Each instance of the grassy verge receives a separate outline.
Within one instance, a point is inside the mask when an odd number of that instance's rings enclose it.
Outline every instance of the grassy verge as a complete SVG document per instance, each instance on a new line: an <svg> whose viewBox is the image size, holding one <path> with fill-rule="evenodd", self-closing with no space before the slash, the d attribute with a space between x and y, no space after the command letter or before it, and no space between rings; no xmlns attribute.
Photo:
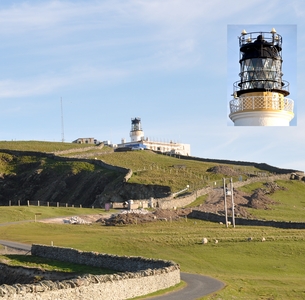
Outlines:
<svg viewBox="0 0 305 300"><path fill-rule="evenodd" d="M220 279L226 283L227 287L218 293L216 297L212 295L205 299L304 299L305 295L304 289L305 261L304 251L305 233L301 230L287 230L264 227L240 227L227 229L222 225L189 219L170 223L162 222L128 226L107 227L98 225L86 226L62 225L39 223L30 223L0 227L0 234L3 239L9 239L21 242L49 244L54 240L54 245L70 247L87 251L95 251L123 255L140 256L172 260L180 264L182 271L208 275ZM203 237L209 238L209 243L205 246L201 242ZM253 237L253 241L247 242L248 237ZM219 242L217 244L213 242L216 238ZM260 240L265 236L266 242Z"/></svg>
<svg viewBox="0 0 305 300"><path fill-rule="evenodd" d="M132 300L149 299L149 298L158 296L162 295L175 291L177 291L185 287L186 285L187 284L183 281L181 281L181 282L174 286L166 289L160 290L156 292L149 294L148 294L145 296L143 296L132 298ZM130 298L129 300L131 300Z"/></svg>
<svg viewBox="0 0 305 300"><path fill-rule="evenodd" d="M55 142L33 141L0 141L0 149L16 150L27 151L50 152L60 151L74 149L82 148L86 148L95 145L81 144L71 143Z"/></svg>
<svg viewBox="0 0 305 300"><path fill-rule="evenodd" d="M49 207L25 206L7 206L3 207L0 207L0 224L10 222L14 222L28 220L35 220L35 214L42 214L40 215L36 215L36 220L59 217L70 216L94 214L99 214L108 213L103 209L81 208L73 208L71 207L65 208ZM111 210L110 212L115 212L115 210Z"/></svg>
<svg viewBox="0 0 305 300"><path fill-rule="evenodd" d="M129 182L131 183L150 184L170 186L173 192L176 192L184 188L189 185L189 191L194 191L207 186L216 184L220 186L222 185L223 175L211 172L207 172L208 169L219 164L213 163L209 163L192 160L185 160L163 155L157 154L150 151L130 151L126 152L115 152L110 155L101 155L96 157L110 164L119 166L133 170L133 175ZM238 165L230 165L229 167L243 175L244 178L248 178L245 174L246 169ZM252 173L258 170L252 166L251 171ZM238 180L238 176L234 176L234 181Z"/></svg>
<svg viewBox="0 0 305 300"><path fill-rule="evenodd" d="M86 273L97 275L110 274L116 273L112 270L105 269L94 267L83 265L76 264L43 258L38 257L34 256L24 255L14 255L0 255L0 261L8 265L13 266L24 266L34 268L39 268L48 271L57 271L71 273L87 274Z"/></svg>
<svg viewBox="0 0 305 300"><path fill-rule="evenodd" d="M204 195L197 198L197 199L185 207L195 207L200 205L204 203L208 197L208 195Z"/></svg>
<svg viewBox="0 0 305 300"><path fill-rule="evenodd" d="M284 188L284 190L278 190L274 193L268 196L274 200L277 204L271 206L269 210L262 210L248 209L251 214L260 219L286 221L305 222L305 183L302 181L284 181L280 180L276 182L279 186ZM240 190L250 193L258 188L264 187L262 183L255 183L247 186L241 187Z"/></svg>

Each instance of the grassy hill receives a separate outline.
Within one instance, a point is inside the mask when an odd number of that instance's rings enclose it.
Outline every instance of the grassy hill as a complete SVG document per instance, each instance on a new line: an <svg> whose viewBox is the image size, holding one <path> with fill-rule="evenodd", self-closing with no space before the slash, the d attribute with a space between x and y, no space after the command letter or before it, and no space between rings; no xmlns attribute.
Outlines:
<svg viewBox="0 0 305 300"><path fill-rule="evenodd" d="M165 185L171 187L172 192L176 192L182 189L187 185L190 185L190 192L211 185L221 185L224 176L229 176L228 174L220 173L215 173L208 170L219 165L218 163L198 161L199 160L182 159L155 153L151 151L130 151L128 152L116 152L109 154L98 155L97 158L102 160L107 163L124 167L133 170L133 175L129 182L132 183ZM268 174L269 173L253 166L246 166L235 164L222 164L232 171L233 180L237 181L241 175L244 180L251 174L264 173Z"/></svg>
<svg viewBox="0 0 305 300"><path fill-rule="evenodd" d="M34 141L0 141L0 149L16 150L25 151L51 152L61 151L66 150L83 148L87 148L91 145L85 144L68 143L56 142Z"/></svg>
<svg viewBox="0 0 305 300"><path fill-rule="evenodd" d="M147 151L111 152L111 148L107 147L99 148L81 144L28 141L22 142L0 142L0 149L17 150L22 151L53 152L58 153L58 151L71 150L77 150L70 153L60 154L61 156L72 157L79 157L92 159L95 158L100 159L109 164L133 170L133 175L129 182L130 183L147 184L169 186L172 192L176 192L184 188L189 185L191 191L213 184L217 181L221 184L221 180L225 174L217 174L206 171L212 167L218 165L217 163L196 161L197 160L184 160ZM9 174L16 171L16 165L25 161L26 159L35 161L39 159L27 156L23 158L19 161L15 161L6 154L2 154L2 158L0 162L0 172ZM252 166L237 165L229 165L229 167L245 179L248 175L266 171L261 170ZM60 168L59 164L49 160L44 164L44 168ZM92 168L85 164L74 163L74 170L81 171L82 167L86 170ZM233 176L236 181L239 176ZM15 162L15 166L11 165Z"/></svg>
<svg viewBox="0 0 305 300"><path fill-rule="evenodd" d="M287 181L279 180L275 182L283 189L275 191L274 193L268 196L277 203L269 207L272 209L263 209L259 210L251 208L248 208L248 211L257 218L261 219L283 221L305 222L305 182L301 181L291 180ZM250 184L240 188L239 189L245 192L252 192L258 188L264 188L263 182L259 182L261 183Z"/></svg>
<svg viewBox="0 0 305 300"><path fill-rule="evenodd" d="M7 205L10 200L15 206L18 201L23 205L28 201L36 201L53 203L57 203L73 205L82 205L85 207L89 207L94 203L96 196L102 193L106 186L125 176L122 173L114 170L110 170L89 162L77 160L60 160L48 155L43 152L15 151L0 150L0 171L1 175L0 184L0 205Z"/></svg>
<svg viewBox="0 0 305 300"><path fill-rule="evenodd" d="M244 180L251 176L264 173L266 176L270 173L264 169L257 168L257 164L232 162L222 163L220 169L216 172L210 170L220 165L218 161L202 161L189 157L185 159L168 156L149 151L139 151L115 152L109 147L68 143L27 141L0 142L0 172L4 177L4 181L9 180L9 184L2 181L3 189L0 182L0 195L4 199L14 199L51 201L92 205L97 195L101 195L101 201L108 201L118 194L122 202L131 199L137 199L153 197L157 198L164 194L162 187L168 188L173 194L189 186L188 193L208 186L215 187L221 187L223 177L232 177L233 181ZM133 170L133 175L125 186L117 185L125 174L111 172L105 168L97 167L94 163L84 161L83 158L101 160L108 164ZM90 194L86 196L85 186L92 183L98 176L107 184L96 183L92 188ZM137 185L154 187L153 191L145 191L137 196ZM42 186L46 180L48 188L53 186L53 190L47 192ZM45 153L53 153L57 156L61 156L61 161L53 158ZM15 191L19 187L27 192L22 194ZM108 194L107 199L102 195ZM71 158L65 161L64 157ZM84 186L80 191L80 185ZM51 178L46 179L49 174Z"/></svg>
<svg viewBox="0 0 305 300"><path fill-rule="evenodd" d="M63 225L31 222L0 227L0 239L9 239L20 242L50 244L51 240L56 245L76 248L86 251L95 251L122 255L141 256L173 260L181 265L182 271L208 275L224 281L228 285L222 291L204 298L209 300L244 299L250 300L263 299L277 300L288 299L305 299L304 289L305 263L304 248L305 234L303 230L283 229L267 227L240 226L226 228L222 225L188 218L170 222L161 221L144 224L110 227L97 224L86 226ZM220 184L223 176L230 176L223 173L215 173L207 171L220 163L180 159L145 151L111 153L110 149L98 149L81 151L79 145L73 144L78 150L70 156L81 155L92 159L92 152L99 159L111 164L133 169L134 174L130 181L134 183L169 185L174 192L190 184L192 189L215 183ZM304 221L305 203L305 183L301 181L277 181L278 186L285 187L269 196L277 203L268 210L252 210L252 214L259 218L292 221ZM12 159L2 152L0 162L1 172L13 176L24 168L24 172L29 171L29 167L39 163L39 168L47 170L53 169L57 172L74 171L76 176L84 172L95 174L92 165L80 164L76 161L69 165L47 160L41 165L41 159L26 156ZM33 219L36 212L42 213L42 217L88 213L93 210L81 210L69 208L15 207L0 207L0 223ZM60 151L60 143L48 143L48 150L33 142L13 142L10 149L49 152ZM233 176L235 180L267 171L247 165L230 164L225 166L239 175ZM245 192L250 192L263 187L263 182L240 187ZM210 242L204 246L201 241L204 236ZM248 242L248 237L252 237L252 241ZM5 148L0 142L0 148ZM262 243L262 236L266 241ZM218 243L213 242L217 239Z"/></svg>

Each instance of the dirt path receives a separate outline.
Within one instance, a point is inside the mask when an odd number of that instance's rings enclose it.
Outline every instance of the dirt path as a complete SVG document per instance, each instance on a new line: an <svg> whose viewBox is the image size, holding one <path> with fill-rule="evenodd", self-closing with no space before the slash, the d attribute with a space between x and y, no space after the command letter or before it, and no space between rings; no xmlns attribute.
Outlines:
<svg viewBox="0 0 305 300"><path fill-rule="evenodd" d="M84 220L83 224L93 223L102 218L109 218L112 214L110 213L108 214L98 214L86 215L70 216L60 217L37 220L37 222L45 223L62 224L72 224L74 219L76 222L74 223L78 223L77 222L78 219L80 225Z"/></svg>

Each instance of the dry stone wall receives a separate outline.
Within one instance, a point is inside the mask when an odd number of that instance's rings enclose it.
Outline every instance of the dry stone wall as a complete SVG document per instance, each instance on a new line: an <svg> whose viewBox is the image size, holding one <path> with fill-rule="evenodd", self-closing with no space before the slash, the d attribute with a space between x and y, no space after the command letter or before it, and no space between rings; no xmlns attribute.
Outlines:
<svg viewBox="0 0 305 300"><path fill-rule="evenodd" d="M175 155L170 155L172 156L181 159L191 160L195 160L199 161L206 162L221 164L235 165L248 166L252 167L253 166L257 168L265 171L279 174L296 173L300 173L304 174L304 172L299 170L290 169L286 169L280 168L263 163L248 162L242 161L236 161L221 159L213 159L203 158L191 156L186 156L178 154L173 154ZM162 154L164 154L160 152L156 151L155 152Z"/></svg>
<svg viewBox="0 0 305 300"><path fill-rule="evenodd" d="M153 200L158 202L158 207L164 209L170 209L176 207L183 207L191 203L196 200L196 198L209 193L214 189L212 187L208 187L196 191L187 196L175 198L171 197L160 199ZM281 174L279 175L274 175L266 177L256 177L248 178L247 180L243 181L234 182L234 188L236 188L256 182L264 182L278 180L289 180L291 174Z"/></svg>
<svg viewBox="0 0 305 300"><path fill-rule="evenodd" d="M280 221L270 220L247 219L243 218L235 218L235 224L237 225L252 226L266 226L279 228L290 229L305 229L305 223L303 222ZM225 216L219 214L201 211L197 210L193 210L189 216L189 217L208 221L215 222L220 222L225 223Z"/></svg>
<svg viewBox="0 0 305 300"><path fill-rule="evenodd" d="M50 300L60 299L71 300L79 299L86 300L98 299L117 300L126 299L140 296L173 286L180 282L180 269L179 265L171 261L156 260L139 257L129 257L103 254L92 252L85 252L69 248L54 247L39 245L32 245L32 254L37 256L70 262L115 270L121 273L109 275L85 275L76 277L68 280L56 281L44 280L34 284L28 284L0 285L0 299L8 299L39 300L37 299Z"/></svg>

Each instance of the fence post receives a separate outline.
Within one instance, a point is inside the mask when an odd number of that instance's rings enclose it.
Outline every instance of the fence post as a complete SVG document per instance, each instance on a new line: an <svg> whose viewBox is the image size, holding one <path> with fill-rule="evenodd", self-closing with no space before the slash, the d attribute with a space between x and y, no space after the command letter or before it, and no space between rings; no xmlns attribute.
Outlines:
<svg viewBox="0 0 305 300"><path fill-rule="evenodd" d="M47 207L49 207L49 202L47 202Z"/></svg>
<svg viewBox="0 0 305 300"><path fill-rule="evenodd" d="M66 203L66 207L68 207L68 203Z"/></svg>
<svg viewBox="0 0 305 300"><path fill-rule="evenodd" d="M40 205L40 201L38 199L38 203L37 201L38 204L38 208Z"/></svg>
<svg viewBox="0 0 305 300"><path fill-rule="evenodd" d="M59 207L59 202L57 202L57 207Z"/></svg>
<svg viewBox="0 0 305 300"><path fill-rule="evenodd" d="M80 203L80 208L82 208L82 205Z"/></svg>
<svg viewBox="0 0 305 300"><path fill-rule="evenodd" d="M29 200L27 200L27 206L30 206Z"/></svg>
<svg viewBox="0 0 305 300"><path fill-rule="evenodd" d="M18 206L20 206L20 200L18 200Z"/></svg>
<svg viewBox="0 0 305 300"><path fill-rule="evenodd" d="M9 206L11 206L11 200L9 200Z"/></svg>

